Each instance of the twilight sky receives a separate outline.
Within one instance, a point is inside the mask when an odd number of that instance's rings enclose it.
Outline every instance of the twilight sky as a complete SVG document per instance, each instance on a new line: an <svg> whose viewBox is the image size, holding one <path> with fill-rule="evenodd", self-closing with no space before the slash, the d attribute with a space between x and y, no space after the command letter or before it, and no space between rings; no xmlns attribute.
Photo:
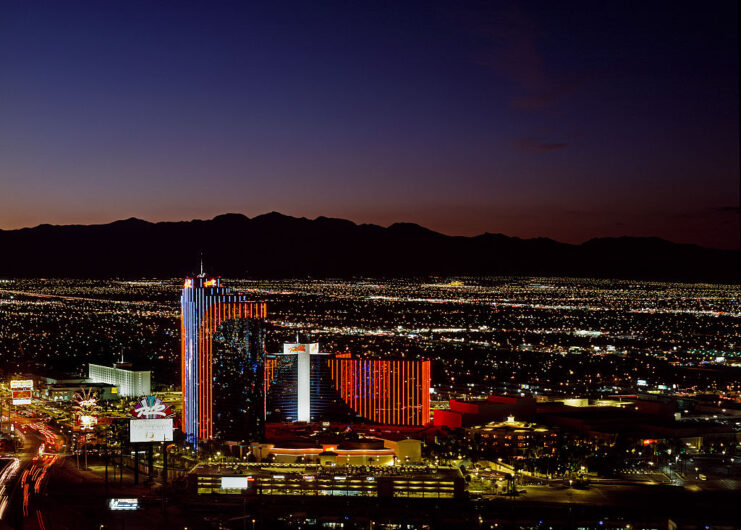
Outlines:
<svg viewBox="0 0 741 530"><path fill-rule="evenodd" d="M0 13L0 228L9 229L45 223L101 223L134 216L153 221L205 218L232 211L252 216L275 210L295 216L330 216L383 225L408 220L452 235L497 232L524 237L544 236L575 243L597 236L650 235L722 248L739 247L739 162L738 9L735 0L704 2L431 2L216 2L42 2L8 0Z"/></svg>

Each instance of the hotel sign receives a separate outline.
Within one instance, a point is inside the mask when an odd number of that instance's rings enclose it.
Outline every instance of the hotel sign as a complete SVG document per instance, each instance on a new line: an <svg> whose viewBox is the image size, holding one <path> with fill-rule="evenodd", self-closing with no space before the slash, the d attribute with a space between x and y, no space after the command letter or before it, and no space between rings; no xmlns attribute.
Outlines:
<svg viewBox="0 0 741 530"><path fill-rule="evenodd" d="M173 441L173 418L166 418L164 419L154 419L130 420L130 443L149 443L156 442Z"/></svg>
<svg viewBox="0 0 741 530"><path fill-rule="evenodd" d="M10 380L10 386L12 394L12 405L24 405L31 404L32 400L33 380Z"/></svg>
<svg viewBox="0 0 741 530"><path fill-rule="evenodd" d="M147 396L142 398L140 402L131 410L131 416L136 419L161 419L173 415L173 412L169 405L162 402L158 397L152 396Z"/></svg>
<svg viewBox="0 0 741 530"><path fill-rule="evenodd" d="M113 498L109 500L109 509L116 511L130 511L139 509L139 503L138 498Z"/></svg>
<svg viewBox="0 0 741 530"><path fill-rule="evenodd" d="M152 396L145 396L141 400L131 411L130 430L130 443L145 443L173 441L173 418L171 417L174 413L170 406L162 402L158 397Z"/></svg>

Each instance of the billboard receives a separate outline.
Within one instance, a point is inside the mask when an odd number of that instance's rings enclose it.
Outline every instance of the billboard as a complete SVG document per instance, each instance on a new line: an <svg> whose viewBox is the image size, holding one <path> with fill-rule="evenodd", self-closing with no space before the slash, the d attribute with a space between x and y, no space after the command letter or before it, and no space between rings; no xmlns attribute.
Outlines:
<svg viewBox="0 0 741 530"><path fill-rule="evenodd" d="M222 476L221 479L221 489L248 489L248 478L245 476L232 477L228 476Z"/></svg>
<svg viewBox="0 0 741 530"><path fill-rule="evenodd" d="M114 511L125 510L127 511L132 510L139 510L139 505L138 498L113 498L109 500L109 509Z"/></svg>
<svg viewBox="0 0 741 530"><path fill-rule="evenodd" d="M97 425L98 421L97 417L93 415L89 414L85 414L83 415L78 415L77 418L76 425L80 427L84 430L93 430L95 425Z"/></svg>
<svg viewBox="0 0 741 530"><path fill-rule="evenodd" d="M142 419L130 420L130 443L145 443L150 442L173 441L173 418L164 418L162 419Z"/></svg>
<svg viewBox="0 0 741 530"><path fill-rule="evenodd" d="M31 404L32 398L33 380L10 380L10 386L12 393L12 405L24 405Z"/></svg>

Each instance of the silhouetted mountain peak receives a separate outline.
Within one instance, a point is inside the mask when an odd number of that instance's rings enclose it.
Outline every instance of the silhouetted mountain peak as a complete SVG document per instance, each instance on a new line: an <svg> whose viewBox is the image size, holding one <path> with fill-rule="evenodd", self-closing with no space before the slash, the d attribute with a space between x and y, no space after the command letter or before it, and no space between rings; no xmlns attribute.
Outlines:
<svg viewBox="0 0 741 530"><path fill-rule="evenodd" d="M300 219L292 216L286 215L276 211L272 211L267 213L259 215L253 218L255 220L260 220L264 221L273 220L295 220Z"/></svg>
<svg viewBox="0 0 741 530"><path fill-rule="evenodd" d="M122 220L118 220L108 224L96 225L92 226L136 226L153 225L151 222L134 217L132 217ZM78 226L86 226L84 225L75 225Z"/></svg>
<svg viewBox="0 0 741 530"><path fill-rule="evenodd" d="M241 223L251 220L246 216L239 213L228 213L222 214L217 216L213 218L213 221L218 222L234 222Z"/></svg>

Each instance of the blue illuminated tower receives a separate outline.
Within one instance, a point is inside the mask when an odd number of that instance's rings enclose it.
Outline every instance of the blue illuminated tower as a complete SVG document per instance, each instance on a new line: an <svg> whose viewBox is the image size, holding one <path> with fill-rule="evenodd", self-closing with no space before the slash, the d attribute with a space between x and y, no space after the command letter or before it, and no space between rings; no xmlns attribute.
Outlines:
<svg viewBox="0 0 741 530"><path fill-rule="evenodd" d="M216 438L224 440L260 440L264 432L265 410L264 385L264 319L266 315L266 303L251 301L249 296L222 286L219 278L208 278L201 272L200 276L185 278L181 299L181 380L183 399L183 429L187 441L197 448L198 443Z"/></svg>

